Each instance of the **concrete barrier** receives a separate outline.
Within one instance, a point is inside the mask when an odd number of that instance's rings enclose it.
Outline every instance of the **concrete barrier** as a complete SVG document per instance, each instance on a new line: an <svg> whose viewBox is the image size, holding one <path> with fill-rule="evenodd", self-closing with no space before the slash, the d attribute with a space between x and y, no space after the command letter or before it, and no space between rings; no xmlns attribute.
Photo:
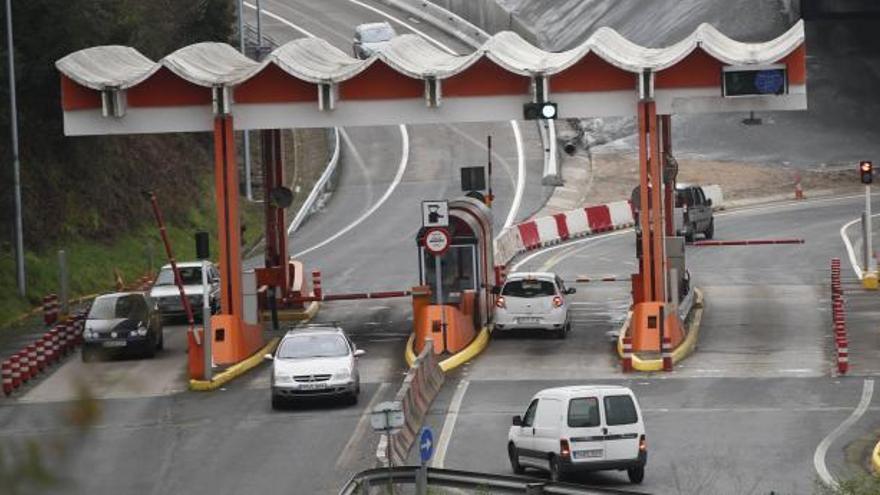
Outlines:
<svg viewBox="0 0 880 495"><path fill-rule="evenodd" d="M383 435L380 440L376 452L377 462L381 465L394 465L399 466L405 464L409 453L417 437L425 416L431 404L443 385L445 377L433 348L432 340L427 340L424 348L419 356L414 359L401 387L396 394L394 400L401 403L405 420L404 426L397 431L388 436ZM408 342L407 348L412 349Z"/></svg>

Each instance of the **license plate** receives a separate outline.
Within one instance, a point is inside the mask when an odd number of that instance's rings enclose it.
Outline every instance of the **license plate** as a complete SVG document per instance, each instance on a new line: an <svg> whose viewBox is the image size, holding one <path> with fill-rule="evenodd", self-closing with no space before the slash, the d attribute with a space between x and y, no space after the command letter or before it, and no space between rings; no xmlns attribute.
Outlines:
<svg viewBox="0 0 880 495"><path fill-rule="evenodd" d="M602 457L603 453L603 449L593 449L591 450L577 450L573 452L575 460L576 459L591 458L595 458Z"/></svg>
<svg viewBox="0 0 880 495"><path fill-rule="evenodd" d="M327 384L323 383L304 383L300 385L300 388L304 390L318 390L322 389L327 388Z"/></svg>
<svg viewBox="0 0 880 495"><path fill-rule="evenodd" d="M521 317L517 318L517 323L528 324L534 324L538 323L542 320L541 319L537 317Z"/></svg>
<svg viewBox="0 0 880 495"><path fill-rule="evenodd" d="M125 347L127 344L127 342L123 340L119 340L115 341L106 341L102 343L103 347L112 348L121 347Z"/></svg>

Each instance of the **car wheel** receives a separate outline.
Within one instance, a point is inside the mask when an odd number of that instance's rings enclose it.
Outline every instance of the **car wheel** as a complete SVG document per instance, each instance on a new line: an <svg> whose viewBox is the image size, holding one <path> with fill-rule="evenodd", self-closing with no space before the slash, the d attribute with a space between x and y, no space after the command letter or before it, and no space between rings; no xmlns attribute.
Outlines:
<svg viewBox="0 0 880 495"><path fill-rule="evenodd" d="M273 410L278 410L282 408L283 404L282 398L274 394L272 394L271 399L271 406Z"/></svg>
<svg viewBox="0 0 880 495"><path fill-rule="evenodd" d="M155 344L148 343L145 347L144 353L144 357L148 359L151 359L155 357L157 348L157 345Z"/></svg>
<svg viewBox="0 0 880 495"><path fill-rule="evenodd" d="M550 481L555 483L560 481L561 477L561 468L559 460L557 456L551 456L549 459L549 467Z"/></svg>
<svg viewBox="0 0 880 495"><path fill-rule="evenodd" d="M355 405L358 403L359 395L357 392L352 392L347 396L347 400L346 401L348 405Z"/></svg>
<svg viewBox="0 0 880 495"><path fill-rule="evenodd" d="M564 326L560 328L556 331L555 335L557 339L565 339L567 334L567 325L564 325Z"/></svg>
<svg viewBox="0 0 880 495"><path fill-rule="evenodd" d="M685 234L685 238L686 242L691 243L694 241L694 235L695 229L693 225L691 225L686 229Z"/></svg>
<svg viewBox="0 0 880 495"><path fill-rule="evenodd" d="M93 362L97 360L97 355L96 350L89 347L84 346L81 351L81 356L82 362Z"/></svg>
<svg viewBox="0 0 880 495"><path fill-rule="evenodd" d="M164 348L164 333L160 331L159 336L159 338L156 345L156 349L160 351L165 349Z"/></svg>
<svg viewBox="0 0 880 495"><path fill-rule="evenodd" d="M627 470L628 477L631 483L637 484L641 484L644 478L644 466L639 466L641 467L631 468Z"/></svg>
<svg viewBox="0 0 880 495"><path fill-rule="evenodd" d="M523 467L519 462L519 458L518 451L514 443L508 443L508 454L512 471L516 474L523 474L525 471Z"/></svg>
<svg viewBox="0 0 880 495"><path fill-rule="evenodd" d="M714 235L714 218L710 220L710 223L707 229L704 234L706 239L709 240L713 239Z"/></svg>

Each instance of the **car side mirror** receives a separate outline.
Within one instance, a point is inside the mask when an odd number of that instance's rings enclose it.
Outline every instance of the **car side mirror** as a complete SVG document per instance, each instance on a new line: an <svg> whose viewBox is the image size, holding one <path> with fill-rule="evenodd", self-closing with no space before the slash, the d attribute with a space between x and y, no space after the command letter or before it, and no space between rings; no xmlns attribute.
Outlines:
<svg viewBox="0 0 880 495"><path fill-rule="evenodd" d="M358 349L354 351L353 356L356 357L360 357L366 354L366 351L362 349Z"/></svg>
<svg viewBox="0 0 880 495"><path fill-rule="evenodd" d="M706 199L706 205L710 207L712 206L712 199Z"/></svg>
<svg viewBox="0 0 880 495"><path fill-rule="evenodd" d="M522 426L522 420L521 416L517 415L514 415L512 419L512 425L515 426Z"/></svg>
<svg viewBox="0 0 880 495"><path fill-rule="evenodd" d="M576 288L575 288L571 287L573 288L569 288L564 292L569 295L571 294L575 294L576 292Z"/></svg>
<svg viewBox="0 0 880 495"><path fill-rule="evenodd" d="M491 290L491 293L495 295L499 295L501 292L502 287L500 286L493 286Z"/></svg>
<svg viewBox="0 0 880 495"><path fill-rule="evenodd" d="M263 356L263 357L265 360L272 361L274 360L274 356L271 354L268 353Z"/></svg>

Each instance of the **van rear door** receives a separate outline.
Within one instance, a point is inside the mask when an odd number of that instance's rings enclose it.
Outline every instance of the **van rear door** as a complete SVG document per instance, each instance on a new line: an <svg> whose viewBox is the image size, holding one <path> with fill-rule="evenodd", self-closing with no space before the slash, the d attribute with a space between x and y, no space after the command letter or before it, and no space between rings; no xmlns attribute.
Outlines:
<svg viewBox="0 0 880 495"><path fill-rule="evenodd" d="M640 436L643 432L643 427L636 403L630 395L624 394L611 394L603 396L605 444L605 460L611 461L636 459L638 457Z"/></svg>
<svg viewBox="0 0 880 495"><path fill-rule="evenodd" d="M580 462L592 462L604 460L605 456L604 434L600 416L600 402L598 397L581 397L569 399L566 421L572 455L572 459L575 463Z"/></svg>

